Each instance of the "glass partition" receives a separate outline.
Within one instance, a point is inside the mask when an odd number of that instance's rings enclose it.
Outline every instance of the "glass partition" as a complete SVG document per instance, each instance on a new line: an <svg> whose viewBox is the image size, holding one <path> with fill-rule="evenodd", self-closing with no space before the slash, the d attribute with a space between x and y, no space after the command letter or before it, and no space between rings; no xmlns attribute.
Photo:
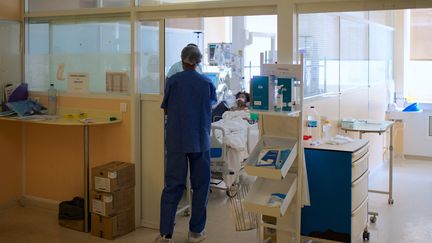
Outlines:
<svg viewBox="0 0 432 243"><path fill-rule="evenodd" d="M32 21L27 25L26 72L26 79L31 90L46 90L51 82L61 91L71 90L69 78L75 74L85 74L88 78L88 92L99 93L109 92L114 93L128 93L130 70L130 24L127 18L108 18L110 19L87 20L69 20Z"/></svg>
<svg viewBox="0 0 432 243"><path fill-rule="evenodd" d="M125 7L129 7L131 0L54 0L56 1L50 0L28 0L28 12L48 11L65 10L75 10L93 8L104 8Z"/></svg>
<svg viewBox="0 0 432 243"><path fill-rule="evenodd" d="M339 52L340 46L339 42L340 38L339 17L335 15L323 14L303 14L299 16L299 35L298 40L299 48L304 53L305 63L305 83L304 90L305 96L312 96L324 93L339 91L339 78L340 64L339 59L340 55Z"/></svg>
<svg viewBox="0 0 432 243"><path fill-rule="evenodd" d="M298 40L299 52L303 52L305 56L305 97L332 92L342 92L347 90L385 82L392 80L393 64L393 30L391 26L393 22L393 15L391 11L381 11L377 12L356 12L299 14ZM369 21L364 19L370 17Z"/></svg>
<svg viewBox="0 0 432 243"><path fill-rule="evenodd" d="M368 24L351 20L341 19L340 22L340 90L343 91L347 89L359 87L368 85L368 70L369 48Z"/></svg>
<svg viewBox="0 0 432 243"><path fill-rule="evenodd" d="M140 46L137 51L140 52L140 60L141 58L139 85L141 94L161 94L160 75L160 40L159 36L160 30L160 21L142 21L140 24L140 42L138 43Z"/></svg>
<svg viewBox="0 0 432 243"><path fill-rule="evenodd" d="M180 59L181 50L189 43L196 44L203 54L203 59L199 68L201 72L209 77L214 83L217 89L220 100L226 99L240 91L244 91L249 92L249 84L252 77L260 74L260 69L261 53L264 54L264 63L272 63L276 62L277 50L277 19L276 15L258 15L254 16L236 16L193 18L187 18L167 19L165 26L165 73L167 77L171 76L174 70L178 70L177 66Z"/></svg>
<svg viewBox="0 0 432 243"><path fill-rule="evenodd" d="M139 4L142 5L146 5L161 4L165 4L182 3L187 3L204 2L211 2L224 1L222 0L139 0ZM235 1L245 1L243 0L232 0Z"/></svg>
<svg viewBox="0 0 432 243"><path fill-rule="evenodd" d="M374 24L370 26L369 33L370 36L369 41L369 56L370 60L369 69L369 85L381 84L387 81L393 80L393 29L380 25L376 25Z"/></svg>

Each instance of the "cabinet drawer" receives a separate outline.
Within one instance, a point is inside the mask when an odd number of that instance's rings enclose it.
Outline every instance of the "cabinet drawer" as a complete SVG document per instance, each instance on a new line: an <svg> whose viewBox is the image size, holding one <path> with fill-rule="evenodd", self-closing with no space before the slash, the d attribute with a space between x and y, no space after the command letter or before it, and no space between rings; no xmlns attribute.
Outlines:
<svg viewBox="0 0 432 243"><path fill-rule="evenodd" d="M358 150L352 153L352 162L354 162L361 158L367 153L368 153L369 149L369 145L368 144L362 147Z"/></svg>
<svg viewBox="0 0 432 243"><path fill-rule="evenodd" d="M360 236L364 230L367 224L367 220L368 212L367 208L368 202L368 198L366 197L358 208L352 213L351 230L351 236L352 242L356 242L356 239L360 238L362 236Z"/></svg>
<svg viewBox="0 0 432 243"><path fill-rule="evenodd" d="M353 182L359 178L360 176L364 174L364 172L368 170L368 166L369 152L367 152L367 153L363 155L363 157L352 163L352 182Z"/></svg>
<svg viewBox="0 0 432 243"><path fill-rule="evenodd" d="M356 210L359 206L364 200L366 197L367 199L368 191L368 177L369 171L366 171L362 176L352 183L352 192L351 190L352 196L352 211Z"/></svg>

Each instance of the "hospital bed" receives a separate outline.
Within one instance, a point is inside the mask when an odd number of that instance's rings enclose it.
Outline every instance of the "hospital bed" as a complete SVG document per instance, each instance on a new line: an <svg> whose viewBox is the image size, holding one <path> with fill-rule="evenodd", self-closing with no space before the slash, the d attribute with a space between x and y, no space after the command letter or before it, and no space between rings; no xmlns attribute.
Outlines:
<svg viewBox="0 0 432 243"><path fill-rule="evenodd" d="M243 167L243 163L246 159L251 151L258 141L259 137L258 124L255 123L251 124L243 118L249 118L249 112L243 111L226 111L223 116L222 119L212 123L211 128L211 148L210 152L211 158L211 168L212 180L211 184L212 188L217 189L225 190L229 197L233 197L237 194L239 174Z"/></svg>

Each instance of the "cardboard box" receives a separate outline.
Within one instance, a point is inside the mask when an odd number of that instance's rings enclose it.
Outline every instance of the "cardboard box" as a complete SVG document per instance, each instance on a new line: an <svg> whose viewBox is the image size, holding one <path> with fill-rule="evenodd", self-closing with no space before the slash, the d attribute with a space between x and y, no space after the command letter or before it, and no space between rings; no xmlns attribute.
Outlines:
<svg viewBox="0 0 432 243"><path fill-rule="evenodd" d="M125 188L133 187L135 184L135 175L134 164L116 161L92 168L92 186L93 190L97 191L110 192L115 192Z"/></svg>
<svg viewBox="0 0 432 243"><path fill-rule="evenodd" d="M126 211L114 216L108 217L102 216L98 214L92 213L91 220L92 225L91 230L91 234L95 236L107 239L113 239L131 232L135 229L135 218L134 211L133 209Z"/></svg>
<svg viewBox="0 0 432 243"><path fill-rule="evenodd" d="M110 193L95 191L91 191L90 208L92 213L95 213L104 216L111 216L127 210L134 208L134 187L129 187L131 188L126 188L116 192Z"/></svg>
<svg viewBox="0 0 432 243"><path fill-rule="evenodd" d="M84 220L75 220L59 219L59 225L60 225L64 227L79 231L84 232Z"/></svg>

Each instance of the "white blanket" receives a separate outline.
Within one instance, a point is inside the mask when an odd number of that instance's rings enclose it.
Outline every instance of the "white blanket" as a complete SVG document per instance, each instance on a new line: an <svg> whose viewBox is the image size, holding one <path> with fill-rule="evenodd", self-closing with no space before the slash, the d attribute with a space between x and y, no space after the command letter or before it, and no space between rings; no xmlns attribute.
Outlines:
<svg viewBox="0 0 432 243"><path fill-rule="evenodd" d="M248 142L248 130L251 125L245 120L242 118L250 116L246 112L242 111L237 111L233 112L225 112L222 119L218 121L213 123L212 126L218 126L224 128L225 136L222 141L222 135L217 133L213 135L221 142L225 144L227 149L226 154L226 162L229 170L236 173L233 175L228 175L224 181L228 186L232 185L235 181L241 168L241 162L246 159L249 155Z"/></svg>

